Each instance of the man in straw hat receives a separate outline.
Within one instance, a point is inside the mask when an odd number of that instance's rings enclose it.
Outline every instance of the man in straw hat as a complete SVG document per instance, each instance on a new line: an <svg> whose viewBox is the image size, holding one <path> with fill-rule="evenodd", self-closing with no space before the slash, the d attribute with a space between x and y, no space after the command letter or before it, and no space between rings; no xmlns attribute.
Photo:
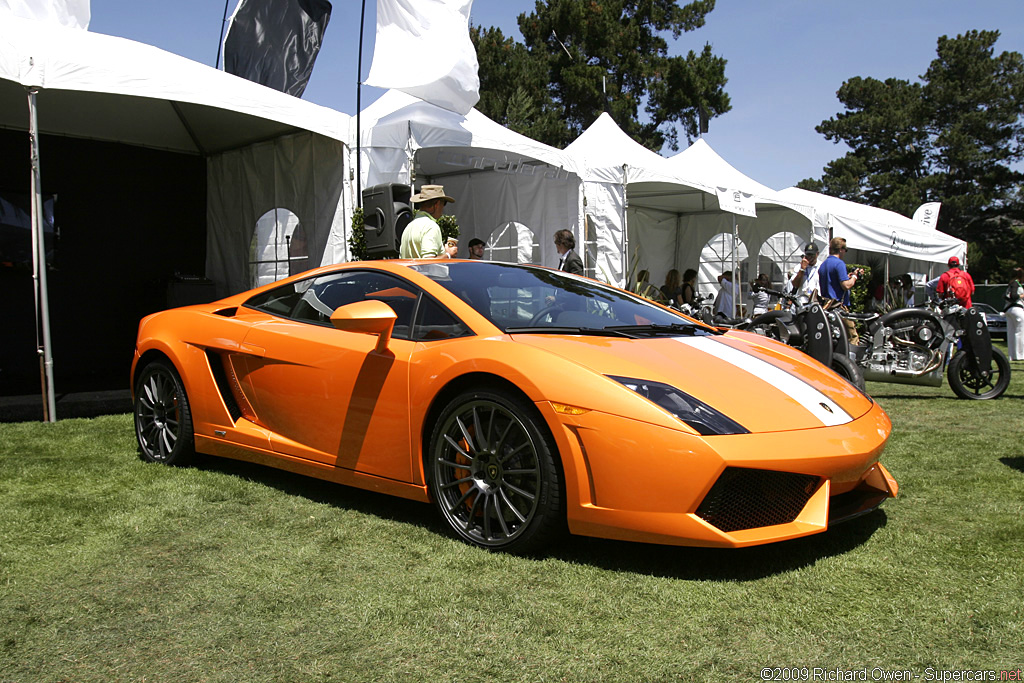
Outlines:
<svg viewBox="0 0 1024 683"><path fill-rule="evenodd" d="M446 195L442 185L423 185L418 193L409 198L416 207L414 218L405 229L401 237L400 258L452 258L457 252L457 245L445 245L440 227L437 222L443 213L446 203L456 201L451 197Z"/></svg>

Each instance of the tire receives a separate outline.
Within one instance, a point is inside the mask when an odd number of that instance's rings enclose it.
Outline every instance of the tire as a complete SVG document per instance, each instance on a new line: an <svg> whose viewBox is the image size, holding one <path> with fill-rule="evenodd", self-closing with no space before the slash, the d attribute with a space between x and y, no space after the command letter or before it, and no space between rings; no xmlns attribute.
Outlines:
<svg viewBox="0 0 1024 683"><path fill-rule="evenodd" d="M1010 382L1011 370L1009 362L1005 354L997 348L992 348L993 371L987 379L978 376L973 367L968 353L961 351L954 355L947 369L947 377L950 387L957 396L962 399L981 400L995 399L1002 395L1008 387Z"/></svg>
<svg viewBox="0 0 1024 683"><path fill-rule="evenodd" d="M159 360L151 363L144 368L135 385L134 419L140 457L145 461L178 466L191 464L195 459L194 434L189 402L180 376L169 362Z"/></svg>
<svg viewBox="0 0 1024 683"><path fill-rule="evenodd" d="M838 353L834 353L832 359L831 369L845 379L863 393L866 391L866 384L861 370L855 363L846 356Z"/></svg>
<svg viewBox="0 0 1024 683"><path fill-rule="evenodd" d="M509 393L498 390L476 390L461 394L446 406L435 425L430 442L427 471L431 496L443 519L459 539L482 548L522 554L540 549L565 530L561 471L555 460L556 449L548 428L532 405Z"/></svg>

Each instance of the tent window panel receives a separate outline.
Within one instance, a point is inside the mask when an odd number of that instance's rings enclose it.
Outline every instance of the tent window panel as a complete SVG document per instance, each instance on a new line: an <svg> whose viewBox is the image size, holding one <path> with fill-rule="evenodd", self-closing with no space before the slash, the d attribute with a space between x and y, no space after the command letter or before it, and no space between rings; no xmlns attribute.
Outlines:
<svg viewBox="0 0 1024 683"><path fill-rule="evenodd" d="M257 221L250 244L249 270L251 287L256 287L275 282L289 276L309 269L308 239L298 216L290 210L282 208L276 208L267 212Z"/></svg>
<svg viewBox="0 0 1024 683"><path fill-rule="evenodd" d="M767 273L774 287L781 288L799 267L807 241L801 238L795 233L787 231L781 231L769 237L762 245L759 252L756 272L751 274L751 278L755 277L761 273Z"/></svg>
<svg viewBox="0 0 1024 683"><path fill-rule="evenodd" d="M748 248L742 239L737 239L734 245L734 236L730 233L719 233L711 238L702 249L700 261L701 265L709 267L705 270L702 266L701 271L705 278L697 284L714 284L717 288L717 276L724 272L733 270L734 260L737 267L741 268L743 263L748 257Z"/></svg>
<svg viewBox="0 0 1024 683"><path fill-rule="evenodd" d="M512 221L507 223L492 231L487 240L488 247L485 251L485 258L492 261L521 264L526 263L540 263L540 251L535 234L531 229L520 223Z"/></svg>

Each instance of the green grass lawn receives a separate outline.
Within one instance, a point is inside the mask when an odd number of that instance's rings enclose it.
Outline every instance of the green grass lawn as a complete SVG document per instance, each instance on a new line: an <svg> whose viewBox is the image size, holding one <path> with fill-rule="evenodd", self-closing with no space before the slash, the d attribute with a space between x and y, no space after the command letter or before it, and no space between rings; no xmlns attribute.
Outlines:
<svg viewBox="0 0 1024 683"><path fill-rule="evenodd" d="M940 670L1019 670L1024 665L1024 366L1021 362L1006 397L988 402L957 401L950 390L870 383L868 389L892 416L895 430L882 459L901 484L900 496L866 517L804 539L743 550L688 549L572 538L540 560L490 554L448 538L432 507L301 478L266 468L214 459L198 468L178 469L144 464L137 459L130 415L41 423L0 424L0 682L394 681L398 682L759 680L763 666L837 670L908 669L926 679L928 667Z"/></svg>

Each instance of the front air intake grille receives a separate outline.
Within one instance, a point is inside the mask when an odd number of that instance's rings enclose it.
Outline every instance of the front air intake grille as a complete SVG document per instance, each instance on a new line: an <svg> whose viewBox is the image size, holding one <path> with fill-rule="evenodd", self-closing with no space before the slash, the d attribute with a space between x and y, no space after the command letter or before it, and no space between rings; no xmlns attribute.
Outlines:
<svg viewBox="0 0 1024 683"><path fill-rule="evenodd" d="M792 522L807 503L819 484L819 478L815 476L764 470L729 467L722 473L697 510L696 514L710 524L725 532L756 528Z"/></svg>

